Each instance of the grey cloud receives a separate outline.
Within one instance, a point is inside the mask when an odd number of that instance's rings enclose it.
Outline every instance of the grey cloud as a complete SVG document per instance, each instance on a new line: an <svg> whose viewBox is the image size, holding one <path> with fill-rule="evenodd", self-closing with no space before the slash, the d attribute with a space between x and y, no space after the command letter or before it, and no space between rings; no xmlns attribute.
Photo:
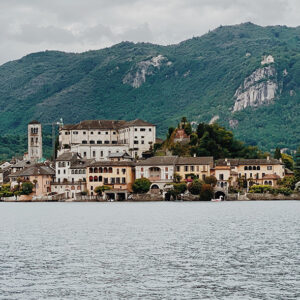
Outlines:
<svg viewBox="0 0 300 300"><path fill-rule="evenodd" d="M77 52L106 47L123 40L151 42L165 44L175 43L194 36L198 36L221 25L229 25L249 21L262 25L284 24L290 26L299 26L300 0L163 0L53 0L49 1L33 0L22 1L18 0L2 0L0 5L0 63L20 57L30 52L48 49Z"/></svg>

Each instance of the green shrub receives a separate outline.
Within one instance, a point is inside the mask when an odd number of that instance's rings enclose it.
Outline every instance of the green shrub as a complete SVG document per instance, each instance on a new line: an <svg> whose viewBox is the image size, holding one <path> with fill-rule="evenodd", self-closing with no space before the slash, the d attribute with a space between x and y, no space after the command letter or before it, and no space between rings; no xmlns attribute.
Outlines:
<svg viewBox="0 0 300 300"><path fill-rule="evenodd" d="M136 179L132 187L134 193L147 193L149 191L151 184L150 180L146 178L139 178L141 179Z"/></svg>
<svg viewBox="0 0 300 300"><path fill-rule="evenodd" d="M200 196L200 200L205 201L210 201L214 196L213 189L211 185L209 184L203 184L201 189Z"/></svg>
<svg viewBox="0 0 300 300"><path fill-rule="evenodd" d="M203 183L202 182L198 180L195 180L189 184L188 187L189 192L194 195L198 195L200 194Z"/></svg>

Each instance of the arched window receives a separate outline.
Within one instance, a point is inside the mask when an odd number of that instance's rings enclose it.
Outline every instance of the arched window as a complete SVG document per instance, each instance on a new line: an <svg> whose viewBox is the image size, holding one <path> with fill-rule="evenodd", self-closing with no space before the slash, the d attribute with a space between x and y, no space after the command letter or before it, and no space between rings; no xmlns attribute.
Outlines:
<svg viewBox="0 0 300 300"><path fill-rule="evenodd" d="M93 173L93 168L89 168L89 172L92 173Z"/></svg>
<svg viewBox="0 0 300 300"><path fill-rule="evenodd" d="M97 144L102 144L102 142L103 141L99 140L98 139Z"/></svg>
<svg viewBox="0 0 300 300"><path fill-rule="evenodd" d="M94 176L94 182L97 182L98 180L98 176Z"/></svg>
<svg viewBox="0 0 300 300"><path fill-rule="evenodd" d="M94 140L90 140L90 144L95 144L95 141Z"/></svg>
<svg viewBox="0 0 300 300"><path fill-rule="evenodd" d="M249 166L249 170L252 170L252 166Z"/></svg>
<svg viewBox="0 0 300 300"><path fill-rule="evenodd" d="M102 182L102 176L99 176L99 182Z"/></svg>
<svg viewBox="0 0 300 300"><path fill-rule="evenodd" d="M108 172L107 167L104 167L104 171L102 172L107 173Z"/></svg>
<svg viewBox="0 0 300 300"><path fill-rule="evenodd" d="M257 170L260 170L260 166L257 166Z"/></svg>
<svg viewBox="0 0 300 300"><path fill-rule="evenodd" d="M112 173L113 171L111 167L109 167L109 173Z"/></svg>
<svg viewBox="0 0 300 300"><path fill-rule="evenodd" d="M93 182L93 176L89 176L89 181L92 182Z"/></svg>
<svg viewBox="0 0 300 300"><path fill-rule="evenodd" d="M246 166L245 165L244 170L248 170L248 167Z"/></svg>
<svg viewBox="0 0 300 300"><path fill-rule="evenodd" d="M98 168L94 168L94 173L98 173Z"/></svg>
<svg viewBox="0 0 300 300"><path fill-rule="evenodd" d="M103 173L103 168L101 166L99 169L99 173Z"/></svg>
<svg viewBox="0 0 300 300"><path fill-rule="evenodd" d="M82 144L87 144L87 141L86 140L82 140Z"/></svg>
<svg viewBox="0 0 300 300"><path fill-rule="evenodd" d="M253 170L256 170L256 166L253 166Z"/></svg>
<svg viewBox="0 0 300 300"><path fill-rule="evenodd" d="M269 185L272 185L272 181L269 181Z"/></svg>

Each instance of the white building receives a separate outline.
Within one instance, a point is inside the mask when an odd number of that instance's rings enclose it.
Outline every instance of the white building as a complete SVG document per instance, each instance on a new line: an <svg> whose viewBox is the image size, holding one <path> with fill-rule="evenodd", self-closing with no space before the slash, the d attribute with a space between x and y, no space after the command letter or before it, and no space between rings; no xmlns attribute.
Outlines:
<svg viewBox="0 0 300 300"><path fill-rule="evenodd" d="M59 194L65 194L65 198L74 198L76 194L86 191L86 169L88 164L94 162L94 160L82 159L81 156L76 153L66 152L61 155L56 159L55 166L55 170L56 172L55 177L55 181L51 185L51 192Z"/></svg>
<svg viewBox="0 0 300 300"><path fill-rule="evenodd" d="M149 150L151 146L153 146L156 140L156 126L150 123L138 119L133 121L95 120L83 121L74 125L65 125L60 128L59 137L59 150L58 155L68 152L78 153L82 158L100 160L106 160L111 153L122 153L127 152L133 157L141 157L143 153Z"/></svg>
<svg viewBox="0 0 300 300"><path fill-rule="evenodd" d="M33 120L35 121L31 121L28 125L28 157L30 161L38 161L42 158L43 154L42 149L42 126L40 122Z"/></svg>

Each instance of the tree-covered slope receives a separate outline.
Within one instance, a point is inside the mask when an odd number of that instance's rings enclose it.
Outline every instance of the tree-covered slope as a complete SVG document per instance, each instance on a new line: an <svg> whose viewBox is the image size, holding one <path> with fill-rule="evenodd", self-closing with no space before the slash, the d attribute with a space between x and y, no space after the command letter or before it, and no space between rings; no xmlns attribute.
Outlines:
<svg viewBox="0 0 300 300"><path fill-rule="evenodd" d="M232 129L237 137L252 145L256 144L266 150L279 146L294 149L300 144L300 27L292 28L279 26L271 27L262 27L249 23L239 25L221 27L201 37L191 39L176 45L162 46L143 43L137 44L126 42L105 49L77 54L49 51L31 54L19 60L0 65L0 135L11 134L25 134L27 122L35 118L43 123L55 121L62 117L65 123L71 123L86 119L102 118L107 119L128 119L141 118L158 125L158 134L162 136L168 127L176 124L183 115L196 122L209 122L214 116L218 123ZM252 93L253 89L261 96L261 103L233 112L238 96L246 98ZM247 78L270 65L268 76L257 77L252 87L246 88ZM275 61L265 66L261 65L262 57L270 54ZM268 99L273 92L267 89L273 85L275 93L274 99Z"/></svg>

